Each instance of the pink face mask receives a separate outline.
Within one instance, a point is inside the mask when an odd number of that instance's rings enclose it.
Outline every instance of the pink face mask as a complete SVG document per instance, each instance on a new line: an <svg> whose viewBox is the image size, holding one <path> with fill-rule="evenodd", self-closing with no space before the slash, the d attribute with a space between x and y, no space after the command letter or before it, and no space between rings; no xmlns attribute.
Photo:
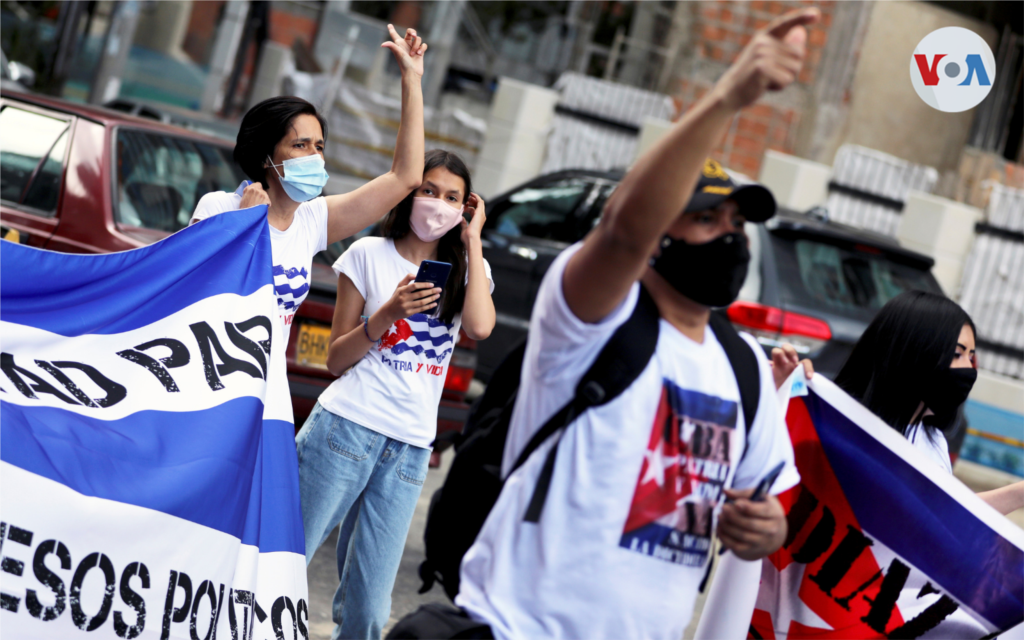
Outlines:
<svg viewBox="0 0 1024 640"><path fill-rule="evenodd" d="M419 239L425 242L432 242L439 239L461 222L464 206L456 209L439 198L423 197L414 197L410 217L410 226Z"/></svg>

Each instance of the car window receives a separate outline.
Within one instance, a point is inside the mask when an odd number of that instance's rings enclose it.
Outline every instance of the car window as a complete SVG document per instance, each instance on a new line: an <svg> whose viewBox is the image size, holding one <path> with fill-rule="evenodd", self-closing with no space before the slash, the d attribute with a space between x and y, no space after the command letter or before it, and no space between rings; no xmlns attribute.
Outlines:
<svg viewBox="0 0 1024 640"><path fill-rule="evenodd" d="M121 128L116 135L115 168L116 219L121 224L173 232L186 226L199 199L205 194L215 191L234 191L245 176L241 169L232 161L230 149L167 134L159 134Z"/></svg>
<svg viewBox="0 0 1024 640"><path fill-rule="evenodd" d="M841 246L813 239L785 239L773 237L779 266L780 286L785 302L811 308L815 307L861 319L869 320L888 301L903 291L915 289L941 293L934 279L924 267L894 261L880 250L864 245Z"/></svg>
<svg viewBox="0 0 1024 640"><path fill-rule="evenodd" d="M489 212L485 227L508 236L525 236L573 243L580 238L579 223L573 214L581 201L591 190L592 182L582 178L571 178L555 181L541 186L525 188L515 192Z"/></svg>
<svg viewBox="0 0 1024 640"><path fill-rule="evenodd" d="M69 130L65 129L51 149L28 189L22 204L47 212L56 212L62 181L65 152L69 135Z"/></svg>
<svg viewBox="0 0 1024 640"><path fill-rule="evenodd" d="M6 105L0 112L0 199L14 203L30 204L22 201L30 194L26 189L36 169L45 158L43 172L37 179L43 180L39 188L56 185L56 190L51 189L50 195L37 192L33 200L35 206L52 215L56 205L56 198L59 193L60 177L66 139L67 121ZM55 184L52 177L55 171L57 176Z"/></svg>

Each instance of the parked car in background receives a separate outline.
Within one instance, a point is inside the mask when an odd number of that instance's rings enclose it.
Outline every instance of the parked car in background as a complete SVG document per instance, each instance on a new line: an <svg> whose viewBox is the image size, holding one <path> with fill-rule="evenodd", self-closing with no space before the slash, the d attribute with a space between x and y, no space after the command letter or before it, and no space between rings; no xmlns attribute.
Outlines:
<svg viewBox="0 0 1024 640"><path fill-rule="evenodd" d="M232 142L105 108L71 103L50 97L6 90L0 96L0 234L5 239L45 249L76 253L104 253L143 247L187 226L198 200L209 191L234 191L245 176L232 159ZM315 259L310 294L296 315L287 352L288 374L297 428L302 425L319 394L333 379L326 368L326 352L337 284L330 266L343 248L337 245ZM464 397L475 371L475 344L463 335L452 358L439 417L439 430L460 430L469 410Z"/></svg>
<svg viewBox="0 0 1024 640"><path fill-rule="evenodd" d="M215 137L221 138L232 143L236 142L240 121L235 122L183 108L154 102L119 97L104 103L104 107L143 118L150 119L184 128Z"/></svg>
<svg viewBox="0 0 1024 640"><path fill-rule="evenodd" d="M782 209L765 225L748 225L752 263L738 300L723 311L738 329L751 333L767 352L785 342L793 344L801 355L811 359L817 372L833 379L872 318L886 302L904 290L915 289L943 293L931 272L933 258L902 248L895 239L829 221L824 208L805 213ZM566 170L538 177L488 201L488 216L483 235L484 255L491 266L497 285L493 297L498 318L490 339L479 344L477 376L486 381L508 351L526 336L530 315L541 280L558 253L584 237L597 222L607 199L624 175L621 171ZM951 446L963 439L956 436L965 428L962 419L950 435Z"/></svg>

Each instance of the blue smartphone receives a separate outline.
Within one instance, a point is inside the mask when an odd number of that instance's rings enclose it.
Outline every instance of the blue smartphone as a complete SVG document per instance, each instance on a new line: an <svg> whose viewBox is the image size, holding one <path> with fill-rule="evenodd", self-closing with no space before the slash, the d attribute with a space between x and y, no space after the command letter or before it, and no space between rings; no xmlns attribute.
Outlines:
<svg viewBox="0 0 1024 640"><path fill-rule="evenodd" d="M448 278L452 265L446 262L442 262L427 260L421 262L415 281L416 282L429 282L442 289L442 293Z"/></svg>

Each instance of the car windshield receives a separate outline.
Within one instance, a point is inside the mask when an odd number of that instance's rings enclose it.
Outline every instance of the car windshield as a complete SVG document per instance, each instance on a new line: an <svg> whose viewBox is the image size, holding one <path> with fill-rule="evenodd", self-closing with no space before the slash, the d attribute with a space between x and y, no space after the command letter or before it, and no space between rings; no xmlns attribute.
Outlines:
<svg viewBox="0 0 1024 640"><path fill-rule="evenodd" d="M868 322L884 304L903 291L914 289L942 293L925 265L916 265L895 261L881 250L870 246L857 244L839 245L815 238L788 238L772 235L779 272L779 284L783 300L787 306L822 309Z"/></svg>
<svg viewBox="0 0 1024 640"><path fill-rule="evenodd" d="M571 178L554 181L540 186L525 188L515 192L506 200L497 204L488 214L485 228L513 237L526 236L564 242L575 242L582 234L578 228L581 223L572 216L581 201L591 190L593 182L583 178Z"/></svg>
<svg viewBox="0 0 1024 640"><path fill-rule="evenodd" d="M229 148L176 136L120 128L117 134L115 174L116 219L121 224L164 231L173 232L186 226L199 199L205 194L215 191L234 191L246 176L232 159Z"/></svg>

